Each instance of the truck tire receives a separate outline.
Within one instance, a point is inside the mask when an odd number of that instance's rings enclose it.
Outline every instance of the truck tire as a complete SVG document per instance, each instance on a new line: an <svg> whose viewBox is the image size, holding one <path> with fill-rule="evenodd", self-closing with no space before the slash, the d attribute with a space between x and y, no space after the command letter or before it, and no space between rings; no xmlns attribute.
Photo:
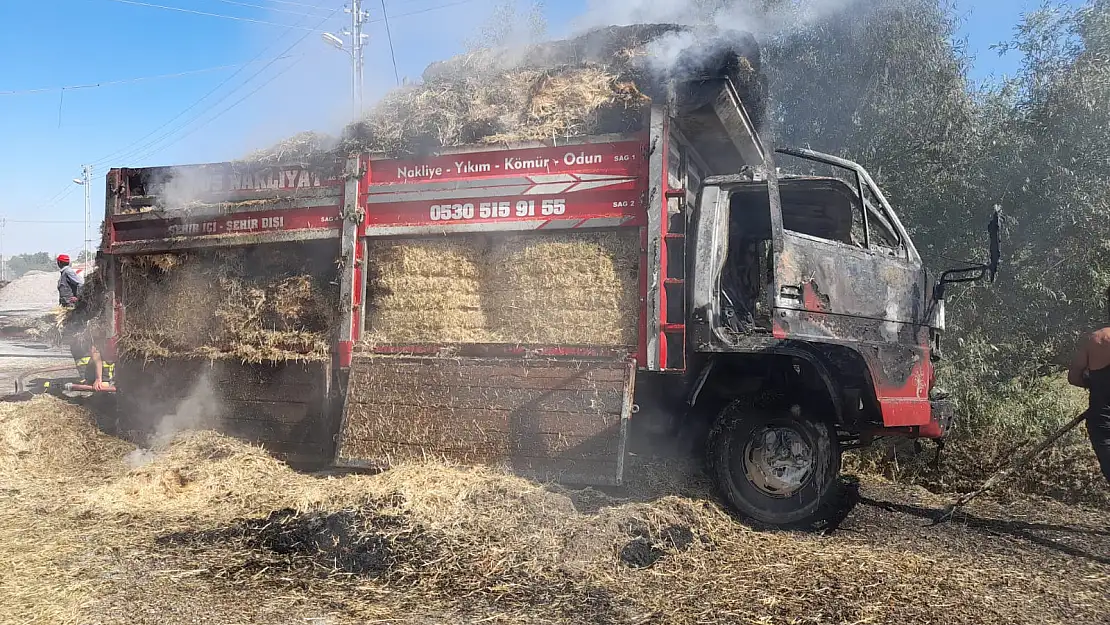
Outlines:
<svg viewBox="0 0 1110 625"><path fill-rule="evenodd" d="M759 524L777 527L793 527L814 525L833 509L832 504L836 497L841 460L839 444L834 428L826 422L806 415L796 408L781 409L753 408L745 400L737 400L726 406L718 416L708 438L707 450L710 473L721 495L735 511Z"/></svg>

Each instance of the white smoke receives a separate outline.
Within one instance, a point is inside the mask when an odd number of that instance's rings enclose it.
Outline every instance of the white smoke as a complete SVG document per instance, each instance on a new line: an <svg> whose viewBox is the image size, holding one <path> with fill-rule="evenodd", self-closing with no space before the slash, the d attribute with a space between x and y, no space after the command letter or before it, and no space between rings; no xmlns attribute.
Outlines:
<svg viewBox="0 0 1110 625"><path fill-rule="evenodd" d="M182 432L210 428L218 425L219 419L220 403L208 374L206 373L200 377L188 396L179 402L174 413L162 416L153 434L151 441L153 449L160 449L168 445L176 435Z"/></svg>
<svg viewBox="0 0 1110 625"><path fill-rule="evenodd" d="M713 25L721 28L745 30L756 35L768 36L807 29L856 5L862 8L869 3L865 0L788 0L769 7L764 3L751 0L590 0L586 12L574 22L576 29L584 30L607 25L627 25L641 23L671 23L687 25Z"/></svg>
<svg viewBox="0 0 1110 625"><path fill-rule="evenodd" d="M219 425L221 405L208 374L204 373L191 390L188 396L178 403L174 412L157 417L157 424L149 440L149 448L139 448L126 455L125 461L131 469L145 465L154 459L158 452L166 448L179 433L214 428Z"/></svg>
<svg viewBox="0 0 1110 625"><path fill-rule="evenodd" d="M171 209L180 208L194 202L203 201L213 201L213 197L223 192L221 178L210 174L205 168L187 167L175 167L167 171L163 178L147 180L147 195L155 195L159 197L164 207Z"/></svg>

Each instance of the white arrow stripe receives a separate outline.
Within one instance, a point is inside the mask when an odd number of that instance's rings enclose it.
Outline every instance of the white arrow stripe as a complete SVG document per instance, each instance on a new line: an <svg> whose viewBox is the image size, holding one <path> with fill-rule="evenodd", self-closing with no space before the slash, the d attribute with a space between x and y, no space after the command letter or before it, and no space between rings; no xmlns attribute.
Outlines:
<svg viewBox="0 0 1110 625"><path fill-rule="evenodd" d="M621 174L578 174L577 176L579 179L584 181L589 180L616 180L614 179L631 180L635 177Z"/></svg>
<svg viewBox="0 0 1110 625"><path fill-rule="evenodd" d="M624 180L615 180L613 181L601 181L581 182L570 188L567 192L577 192L623 184L628 181Z"/></svg>
<svg viewBox="0 0 1110 625"><path fill-rule="evenodd" d="M576 182L579 180L574 175L568 174L543 174L541 175L536 175L526 176L529 180L535 183L542 183L571 182Z"/></svg>
<svg viewBox="0 0 1110 625"><path fill-rule="evenodd" d="M532 182L529 178L522 176L504 176L506 177L465 179L429 182L371 182L368 189L369 194L387 194L399 192L434 191L448 191L466 188L481 187L495 187L515 185L526 185Z"/></svg>
<svg viewBox="0 0 1110 625"><path fill-rule="evenodd" d="M620 225L631 219L631 217L625 216L624 217L610 218L594 218L588 219L576 226L578 228L595 228L619 226Z"/></svg>
<svg viewBox="0 0 1110 625"><path fill-rule="evenodd" d="M526 191L523 195L535 195L558 194L564 192L573 186L573 183L557 183L553 184L542 184L534 186Z"/></svg>
<svg viewBox="0 0 1110 625"><path fill-rule="evenodd" d="M573 228L583 220L575 218L576 219L557 219L546 222L541 228L544 229L566 229Z"/></svg>
<svg viewBox="0 0 1110 625"><path fill-rule="evenodd" d="M503 222L466 223L459 223L448 225L417 225L395 226L368 226L365 230L366 237L404 235L442 235L451 233L470 232L510 231L534 230L543 227L546 221L505 221Z"/></svg>
<svg viewBox="0 0 1110 625"><path fill-rule="evenodd" d="M461 189L453 192L435 191L380 193L367 196L367 204L381 204L422 201L433 201L452 202L463 199L479 199L492 197L517 196L529 193L529 187L521 186L507 186L505 187L488 187Z"/></svg>

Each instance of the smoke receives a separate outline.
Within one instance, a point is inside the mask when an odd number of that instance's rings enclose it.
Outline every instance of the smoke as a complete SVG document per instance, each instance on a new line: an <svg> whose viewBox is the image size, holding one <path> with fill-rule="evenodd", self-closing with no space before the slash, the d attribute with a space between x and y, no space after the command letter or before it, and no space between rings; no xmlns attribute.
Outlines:
<svg viewBox="0 0 1110 625"><path fill-rule="evenodd" d="M158 451L164 450L179 433L214 428L219 425L221 404L213 386L208 373L203 373L186 397L179 402L173 412L157 417L157 424L148 440L149 447L136 449L124 458L130 468L137 468L151 462L156 456Z"/></svg>
<svg viewBox="0 0 1110 625"><path fill-rule="evenodd" d="M759 36L772 36L806 30L833 16L840 14L856 5L865 6L866 0L789 0L773 3L751 0L590 0L587 11L575 21L576 28L582 30L609 25L626 25L640 23L673 23L687 25L712 25L724 29L744 30Z"/></svg>
<svg viewBox="0 0 1110 625"><path fill-rule="evenodd" d="M173 168L162 180L154 181L154 189L148 180L148 194L158 194L166 207L181 207L202 200L211 201L212 194L223 191L218 185L219 178L206 174L203 169L189 168Z"/></svg>
<svg viewBox="0 0 1110 625"><path fill-rule="evenodd" d="M574 22L574 30L579 32L606 26L648 23L671 23L689 26L712 27L720 31L742 31L764 40L796 34L810 30L850 9L869 7L867 0L787 0L772 3L754 0L590 0L587 11ZM702 31L683 31L666 34L653 42L647 48L654 69L665 71L687 62L697 63L720 52L722 47L730 42L726 39L705 40Z"/></svg>

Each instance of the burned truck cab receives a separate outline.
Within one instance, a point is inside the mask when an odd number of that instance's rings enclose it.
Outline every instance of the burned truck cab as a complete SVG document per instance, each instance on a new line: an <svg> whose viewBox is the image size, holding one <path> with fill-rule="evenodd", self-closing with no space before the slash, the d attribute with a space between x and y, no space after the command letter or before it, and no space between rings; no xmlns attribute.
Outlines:
<svg viewBox="0 0 1110 625"><path fill-rule="evenodd" d="M807 150L781 149L773 161L795 159L801 163L783 173L777 166L750 169L738 175L706 177L691 222L690 348L701 356L688 401L713 422L708 445L711 468L729 500L752 518L779 525L812 518L831 496L841 450L880 435L943 439L954 411L935 393L934 348L943 329L943 283L932 284L911 238L871 176L857 163Z"/></svg>

